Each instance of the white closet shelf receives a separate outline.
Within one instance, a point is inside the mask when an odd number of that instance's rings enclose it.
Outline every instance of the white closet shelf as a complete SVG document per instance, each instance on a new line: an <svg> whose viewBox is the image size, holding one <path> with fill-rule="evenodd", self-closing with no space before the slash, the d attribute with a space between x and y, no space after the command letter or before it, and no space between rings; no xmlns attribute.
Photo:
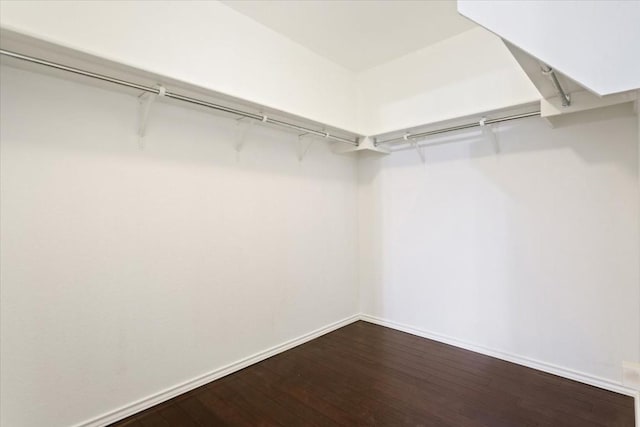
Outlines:
<svg viewBox="0 0 640 427"><path fill-rule="evenodd" d="M235 118L245 119L291 130L306 136L312 136L354 147L358 146L361 135L279 110L240 99L143 70L47 42L2 28L0 35L0 56L3 63L16 67L50 74L61 77L112 89L116 88L127 93L159 95L166 99L185 103L198 108L203 108Z"/></svg>
<svg viewBox="0 0 640 427"><path fill-rule="evenodd" d="M247 119L253 122L267 124L297 132L301 136L317 137L335 143L333 151L337 153L372 151L384 154L390 153L393 146L411 144L428 136L463 130L518 119L540 116L540 103L525 105L442 122L371 136L361 135L278 110L193 85L96 56L80 52L6 29L2 29L0 35L0 57L3 63L40 72L44 71L65 78L70 78L100 86L107 86L138 95L144 94L184 103L199 108L204 108L239 119ZM144 124L139 127L143 133Z"/></svg>

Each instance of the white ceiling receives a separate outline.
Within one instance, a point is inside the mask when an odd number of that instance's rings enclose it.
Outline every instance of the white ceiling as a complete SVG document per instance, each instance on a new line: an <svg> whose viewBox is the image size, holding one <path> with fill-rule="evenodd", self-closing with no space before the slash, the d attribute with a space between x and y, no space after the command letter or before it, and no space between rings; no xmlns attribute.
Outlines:
<svg viewBox="0 0 640 427"><path fill-rule="evenodd" d="M457 13L455 0L438 1L432 0L414 1L394 0L361 1L353 0L221 0L228 6L315 52L353 71L361 71L386 62L475 27L473 23Z"/></svg>

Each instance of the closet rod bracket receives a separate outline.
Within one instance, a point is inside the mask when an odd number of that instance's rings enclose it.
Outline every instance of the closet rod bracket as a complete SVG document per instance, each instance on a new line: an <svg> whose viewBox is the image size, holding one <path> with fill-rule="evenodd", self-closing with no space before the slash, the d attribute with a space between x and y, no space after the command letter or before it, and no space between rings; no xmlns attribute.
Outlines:
<svg viewBox="0 0 640 427"><path fill-rule="evenodd" d="M411 135L408 133L404 135L403 134L403 139L409 143L416 151L419 156L422 163L425 164L426 162L426 158L424 150L424 147L419 144L418 143L415 138L410 138Z"/></svg>
<svg viewBox="0 0 640 427"><path fill-rule="evenodd" d="M482 117L479 121L478 124L484 137L491 142L494 148L495 153L498 154L500 153L500 147L498 139L493 127L494 125L486 123L487 119L486 117Z"/></svg>
<svg viewBox="0 0 640 427"><path fill-rule="evenodd" d="M144 136L145 138L148 123L150 110L153 103L160 97L164 97L166 93L166 89L162 86L158 84L157 89L157 93L147 92L143 92L138 98L138 143L140 148L144 148Z"/></svg>
<svg viewBox="0 0 640 427"><path fill-rule="evenodd" d="M245 144L247 136L255 121L251 119L244 117L240 117L242 118L236 119L236 124L238 128L237 131L235 145L235 151L240 154Z"/></svg>
<svg viewBox="0 0 640 427"><path fill-rule="evenodd" d="M309 150L314 141L314 138L310 138L308 133L305 133L298 135L298 161L301 162L303 161ZM309 140L305 143L305 139Z"/></svg>

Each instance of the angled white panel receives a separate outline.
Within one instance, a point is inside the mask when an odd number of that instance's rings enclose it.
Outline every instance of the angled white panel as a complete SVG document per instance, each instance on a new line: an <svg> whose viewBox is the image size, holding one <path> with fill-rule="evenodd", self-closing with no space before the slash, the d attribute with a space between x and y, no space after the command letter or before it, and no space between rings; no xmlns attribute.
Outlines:
<svg viewBox="0 0 640 427"><path fill-rule="evenodd" d="M600 96L640 88L640 1L496 1L458 0L458 12L469 18L561 72Z"/></svg>

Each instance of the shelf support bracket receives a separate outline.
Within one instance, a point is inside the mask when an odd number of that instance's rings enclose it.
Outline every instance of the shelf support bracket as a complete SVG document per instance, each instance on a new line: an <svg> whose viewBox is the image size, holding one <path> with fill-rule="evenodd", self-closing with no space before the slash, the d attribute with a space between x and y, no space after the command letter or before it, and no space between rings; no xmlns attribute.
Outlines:
<svg viewBox="0 0 640 427"><path fill-rule="evenodd" d="M139 105L138 110L139 123L138 128L138 143L141 149L144 148L144 139L146 132L151 105L158 99L156 98L165 96L166 91L165 87L158 85L158 94L146 92L140 95L138 98Z"/></svg>
<svg viewBox="0 0 640 427"><path fill-rule="evenodd" d="M484 137L491 142L494 148L495 153L498 154L500 153L500 147L498 139L496 134L492 126L486 124L486 117L482 117L479 123L480 128Z"/></svg>
<svg viewBox="0 0 640 427"><path fill-rule="evenodd" d="M308 137L309 133L304 133L299 135L298 136L298 162L302 162L309 150L314 141L313 139ZM304 140L306 136L309 141L309 142L305 144Z"/></svg>
<svg viewBox="0 0 640 427"><path fill-rule="evenodd" d="M242 150L246 141L246 138L249 132L253 125L254 121L255 120L247 119L243 117L236 120L237 127L237 131L235 145L235 151L239 154Z"/></svg>
<svg viewBox="0 0 640 427"><path fill-rule="evenodd" d="M425 164L426 162L426 157L424 151L424 147L419 145L417 141L415 139L409 138L410 134L405 134L404 136L403 134L403 139L409 143L416 151L420 158L422 163Z"/></svg>

